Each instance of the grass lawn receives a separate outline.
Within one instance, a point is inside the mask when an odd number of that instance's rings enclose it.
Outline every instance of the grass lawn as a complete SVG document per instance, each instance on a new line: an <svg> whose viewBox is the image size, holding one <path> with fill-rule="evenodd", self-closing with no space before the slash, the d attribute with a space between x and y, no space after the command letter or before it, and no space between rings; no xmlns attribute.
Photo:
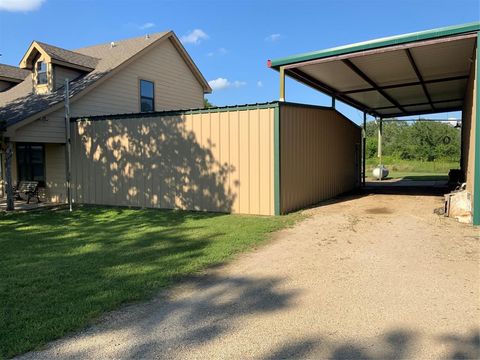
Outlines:
<svg viewBox="0 0 480 360"><path fill-rule="evenodd" d="M268 238L268 234L294 223L302 215L296 214L279 217L264 217L154 210L141 210L95 207L81 207L70 213L65 210L0 214L0 358L10 357L38 347L47 342L86 325L105 311L111 310L124 303L141 300L152 296L160 289L172 283L183 276L197 272L211 265L222 263L236 253L246 250Z"/></svg>
<svg viewBox="0 0 480 360"><path fill-rule="evenodd" d="M450 169L456 169L460 166L458 162L440 161L436 161L426 162L410 160L402 160L388 157L384 157L382 160L383 164L389 169L389 174L388 178L400 178L417 181L448 180L448 173ZM367 177L372 178L372 171L378 164L378 159L374 158L375 159L367 159L366 166L366 173Z"/></svg>

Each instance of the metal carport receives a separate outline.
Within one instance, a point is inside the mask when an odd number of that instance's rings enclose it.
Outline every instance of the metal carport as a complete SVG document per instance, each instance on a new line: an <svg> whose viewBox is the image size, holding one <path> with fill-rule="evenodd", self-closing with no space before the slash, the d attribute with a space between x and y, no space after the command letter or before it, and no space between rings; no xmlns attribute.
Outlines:
<svg viewBox="0 0 480 360"><path fill-rule="evenodd" d="M332 108L337 99L363 112L365 124L367 114L381 119L387 118L456 111L462 111L463 124L462 129L462 157L461 166L467 181L467 188L472 196L473 221L474 225L480 225L480 146L480 127L479 112L480 102L477 87L479 76L478 70L480 62L479 45L480 22L470 23L384 38L281 58L268 61L268 66L280 72L280 101L285 101L285 75L332 97ZM363 166L363 179L365 176L365 166Z"/></svg>

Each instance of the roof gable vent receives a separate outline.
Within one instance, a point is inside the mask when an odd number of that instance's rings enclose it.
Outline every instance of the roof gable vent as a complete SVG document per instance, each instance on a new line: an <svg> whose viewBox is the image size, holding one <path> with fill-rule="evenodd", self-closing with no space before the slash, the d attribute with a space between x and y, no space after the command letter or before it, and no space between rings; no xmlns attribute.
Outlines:
<svg viewBox="0 0 480 360"><path fill-rule="evenodd" d="M110 44L111 48L114 48L116 45L116 43L112 41Z"/></svg>

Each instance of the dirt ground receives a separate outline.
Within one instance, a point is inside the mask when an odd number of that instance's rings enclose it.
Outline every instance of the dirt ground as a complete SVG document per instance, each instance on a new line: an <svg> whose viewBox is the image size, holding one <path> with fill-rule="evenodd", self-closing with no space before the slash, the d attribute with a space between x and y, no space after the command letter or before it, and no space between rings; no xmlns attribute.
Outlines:
<svg viewBox="0 0 480 360"><path fill-rule="evenodd" d="M50 344L43 352L25 354L25 359L42 358L107 358L250 359L282 359L286 358L339 359L470 359L480 358L480 294L479 229L433 214L433 209L442 205L442 198L437 196L377 195L345 198L338 202L305 211L312 216L292 228L279 232L272 241L230 263L185 282L147 303L130 306L108 315L96 325L76 335Z"/></svg>

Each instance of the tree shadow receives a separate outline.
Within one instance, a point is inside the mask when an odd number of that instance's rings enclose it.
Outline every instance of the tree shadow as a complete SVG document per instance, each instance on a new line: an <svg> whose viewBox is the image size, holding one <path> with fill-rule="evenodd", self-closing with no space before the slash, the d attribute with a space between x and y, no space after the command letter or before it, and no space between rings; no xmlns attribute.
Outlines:
<svg viewBox="0 0 480 360"><path fill-rule="evenodd" d="M269 313L290 307L297 294L294 290L281 290L282 280L274 277L252 278L245 276L226 277L220 274L192 277L184 281L174 290L164 293L152 301L142 305L133 305L106 315L99 323L72 337L52 343L45 351L28 353L20 357L26 359L57 357L64 359L73 359L93 357L107 357L145 359L162 357L171 358L185 350L208 343L235 329L239 320L246 316ZM99 343L94 338L103 340ZM104 354L105 346L109 347Z"/></svg>
<svg viewBox="0 0 480 360"><path fill-rule="evenodd" d="M218 146L208 139L202 142L196 136L201 130L194 131L192 127L203 126L204 119L188 122L185 116L150 116L146 114L139 122L138 118L94 121L81 121L76 124L78 135L73 137L73 151L76 162L73 166L72 172L74 188L73 194L76 201L80 203L88 203L159 208L231 212L239 182L231 178L231 174L237 169L227 161L221 162L215 158L213 149Z"/></svg>
<svg viewBox="0 0 480 360"><path fill-rule="evenodd" d="M461 360L480 359L480 329L472 329L468 335L449 334L445 334L438 337L438 341L446 345L451 348L450 352L446 359Z"/></svg>

